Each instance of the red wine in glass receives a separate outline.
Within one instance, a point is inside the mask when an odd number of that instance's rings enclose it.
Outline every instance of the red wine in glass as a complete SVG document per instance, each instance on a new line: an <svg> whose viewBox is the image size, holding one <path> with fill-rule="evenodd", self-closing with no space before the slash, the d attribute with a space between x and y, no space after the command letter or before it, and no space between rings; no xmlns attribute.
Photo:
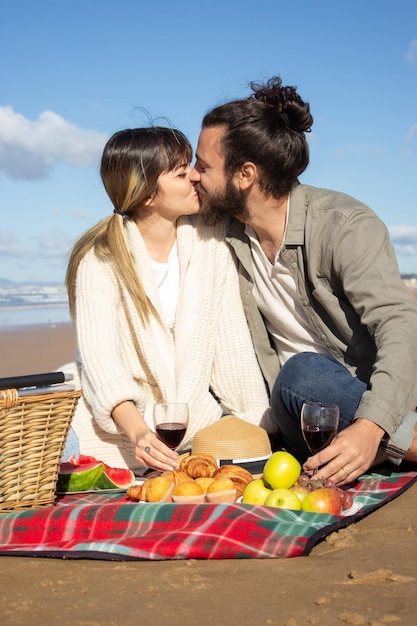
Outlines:
<svg viewBox="0 0 417 626"><path fill-rule="evenodd" d="M314 402L308 402L303 404L301 415L301 426L303 437L308 447L313 455L327 447L336 435L339 423L339 407L336 405L330 405Z"/></svg>
<svg viewBox="0 0 417 626"><path fill-rule="evenodd" d="M187 429L185 424L183 423L167 422L169 423L160 424L156 425L155 429L157 435L160 440L173 450L177 448L184 438Z"/></svg>
<svg viewBox="0 0 417 626"><path fill-rule="evenodd" d="M303 427L303 436L305 440L307 445L312 453L316 454L328 445L336 435L337 429L333 427L324 427L307 425Z"/></svg>
<svg viewBox="0 0 417 626"><path fill-rule="evenodd" d="M189 417L188 405L183 403L159 403L154 405L153 410L153 419L156 433L159 439L173 451L180 445L183 440L187 430Z"/></svg>

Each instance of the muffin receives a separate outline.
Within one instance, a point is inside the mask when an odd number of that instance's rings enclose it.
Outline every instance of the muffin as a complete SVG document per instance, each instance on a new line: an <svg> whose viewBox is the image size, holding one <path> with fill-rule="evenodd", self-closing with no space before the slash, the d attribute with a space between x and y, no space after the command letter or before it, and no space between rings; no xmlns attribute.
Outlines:
<svg viewBox="0 0 417 626"><path fill-rule="evenodd" d="M189 504L194 504L203 503L205 500L205 494L203 488L195 481L187 481L179 484L175 486L172 492L172 501L176 503Z"/></svg>
<svg viewBox="0 0 417 626"><path fill-rule="evenodd" d="M206 501L212 503L232 503L236 501L237 497L237 491L234 482L228 477L215 479L208 487L206 493Z"/></svg>
<svg viewBox="0 0 417 626"><path fill-rule="evenodd" d="M195 479L195 482L201 486L205 494L207 491L208 486L215 480L211 477L200 477Z"/></svg>

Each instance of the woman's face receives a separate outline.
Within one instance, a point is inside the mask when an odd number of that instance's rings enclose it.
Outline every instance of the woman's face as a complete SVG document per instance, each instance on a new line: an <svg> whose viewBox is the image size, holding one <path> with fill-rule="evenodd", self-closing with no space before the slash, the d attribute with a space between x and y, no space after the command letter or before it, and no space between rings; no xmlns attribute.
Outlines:
<svg viewBox="0 0 417 626"><path fill-rule="evenodd" d="M197 193L190 181L190 173L191 169L189 163L186 163L178 165L174 170L160 174L158 178L157 189L151 204L153 211L158 213L160 216L170 220L175 219L182 215L190 215L199 211L199 202Z"/></svg>

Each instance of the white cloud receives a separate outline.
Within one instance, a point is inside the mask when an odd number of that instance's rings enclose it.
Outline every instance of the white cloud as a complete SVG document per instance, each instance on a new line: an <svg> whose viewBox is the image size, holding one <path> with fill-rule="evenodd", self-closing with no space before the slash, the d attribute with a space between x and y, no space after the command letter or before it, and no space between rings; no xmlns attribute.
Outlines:
<svg viewBox="0 0 417 626"><path fill-rule="evenodd" d="M417 123L411 126L407 134L407 138L410 139L417 135Z"/></svg>
<svg viewBox="0 0 417 626"><path fill-rule="evenodd" d="M44 179L56 163L64 163L71 166L80 167L88 167L97 164L106 140L107 136L96 131L81 129L51 111L43 111L36 121L30 121L10 107L0 107L0 171L13 178L29 180Z"/></svg>
<svg viewBox="0 0 417 626"><path fill-rule="evenodd" d="M22 263L31 262L40 262L49 265L51 261L64 262L67 258L70 249L74 242L74 238L57 230L51 230L35 236L27 240L19 239L14 232L0 231L0 257L6 260L15 259Z"/></svg>
<svg viewBox="0 0 417 626"><path fill-rule="evenodd" d="M395 248L397 255L402 256L417 256L417 226L397 225L389 227L389 231L391 240Z"/></svg>
<svg viewBox="0 0 417 626"><path fill-rule="evenodd" d="M366 159L373 158L381 158L386 152L386 148L380 145L360 144L347 144L336 148L332 151L336 156L340 157L355 156Z"/></svg>
<svg viewBox="0 0 417 626"><path fill-rule="evenodd" d="M411 41L405 57L407 62L413 64L417 63L417 39L415 39Z"/></svg>

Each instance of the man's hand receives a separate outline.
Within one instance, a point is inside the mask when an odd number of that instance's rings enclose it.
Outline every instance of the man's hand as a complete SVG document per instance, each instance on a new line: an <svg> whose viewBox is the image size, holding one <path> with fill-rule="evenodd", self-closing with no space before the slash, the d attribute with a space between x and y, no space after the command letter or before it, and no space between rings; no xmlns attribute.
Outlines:
<svg viewBox="0 0 417 626"><path fill-rule="evenodd" d="M357 418L349 427L338 433L329 446L315 455L308 458L303 467L305 471L313 470L320 467L317 477L322 478L332 478L338 486L351 482L371 467L377 455L379 445L385 432L380 426L366 419Z"/></svg>

